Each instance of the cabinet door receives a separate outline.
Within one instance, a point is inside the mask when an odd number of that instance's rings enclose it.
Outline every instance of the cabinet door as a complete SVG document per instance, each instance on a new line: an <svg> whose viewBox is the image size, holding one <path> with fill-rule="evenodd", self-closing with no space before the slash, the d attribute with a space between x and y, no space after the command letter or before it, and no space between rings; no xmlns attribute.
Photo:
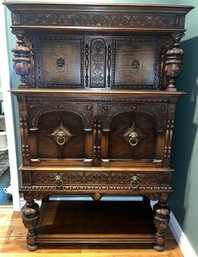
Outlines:
<svg viewBox="0 0 198 257"><path fill-rule="evenodd" d="M84 75L82 66L84 61L83 58L83 40L82 36L64 36L58 35L54 36L50 35L42 35L35 37L33 47L35 50L34 59L35 57L35 75L36 83L37 87L42 88L79 88L84 87Z"/></svg>
<svg viewBox="0 0 198 257"><path fill-rule="evenodd" d="M163 161L164 139L165 133L166 103L157 104L145 103L139 104L124 104L120 103L116 104L101 104L102 120L101 124L102 128L101 147L102 166L143 166L162 165Z"/></svg>
<svg viewBox="0 0 198 257"><path fill-rule="evenodd" d="M93 138L92 123L93 118L92 117L93 105L84 103L68 102L62 97L56 98L42 98L43 102L40 98L34 97L36 98L31 98L31 102L27 101L28 116L30 117L29 124L29 142L30 148L31 164L52 165L91 165L92 161Z"/></svg>

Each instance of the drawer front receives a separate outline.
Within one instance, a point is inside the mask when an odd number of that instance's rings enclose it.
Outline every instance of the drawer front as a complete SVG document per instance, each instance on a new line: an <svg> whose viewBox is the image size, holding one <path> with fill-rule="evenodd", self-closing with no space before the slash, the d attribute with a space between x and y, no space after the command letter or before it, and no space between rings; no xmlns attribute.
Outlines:
<svg viewBox="0 0 198 257"><path fill-rule="evenodd" d="M38 185L42 189L72 190L97 190L101 191L110 190L122 190L126 189L134 191L149 191L170 190L171 178L171 172L128 172L94 171L58 171L54 172L48 171L22 171L23 179L23 186L30 185L36 189ZM31 177L31 181L29 180Z"/></svg>

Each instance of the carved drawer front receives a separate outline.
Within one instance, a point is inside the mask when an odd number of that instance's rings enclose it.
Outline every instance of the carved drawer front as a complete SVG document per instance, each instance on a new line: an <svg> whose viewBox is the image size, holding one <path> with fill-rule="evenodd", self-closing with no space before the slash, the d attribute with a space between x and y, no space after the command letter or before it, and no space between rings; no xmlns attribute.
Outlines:
<svg viewBox="0 0 198 257"><path fill-rule="evenodd" d="M56 172L48 171L23 171L23 182L24 188L31 184L35 190L38 186L42 190L48 189L55 190L69 190L73 191L81 189L82 190L91 191L95 190L100 192L108 190L110 191L127 190L132 193L143 193L146 191L166 191L171 190L171 172L150 172L146 173L138 172L128 172L122 171L118 172L102 171L60 171ZM31 181L28 180L31 178Z"/></svg>
<svg viewBox="0 0 198 257"><path fill-rule="evenodd" d="M51 36L40 36L35 39L35 48L36 50L35 55L36 77L38 86L41 87L62 88L67 87L83 87L83 68L81 67L83 64L83 49L82 42L83 42L81 37L75 37Z"/></svg>

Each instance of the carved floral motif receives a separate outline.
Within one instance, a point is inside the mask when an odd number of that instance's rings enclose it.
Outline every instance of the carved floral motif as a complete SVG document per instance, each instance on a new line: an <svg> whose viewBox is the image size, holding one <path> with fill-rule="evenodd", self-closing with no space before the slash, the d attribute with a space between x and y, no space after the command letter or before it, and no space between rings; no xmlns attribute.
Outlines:
<svg viewBox="0 0 198 257"><path fill-rule="evenodd" d="M183 28L184 24L183 16L167 15L150 14L148 15L135 15L134 13L130 15L108 14L84 14L64 13L58 12L60 13L51 13L50 11L41 13L37 12L30 12L26 11L19 19L19 15L17 12L12 15L12 19L14 24L18 24L19 23L25 25L49 25L56 26L54 25L75 26L79 26L114 27L118 26L119 27L138 27L147 28L151 27L168 28L173 28L176 26L179 28Z"/></svg>

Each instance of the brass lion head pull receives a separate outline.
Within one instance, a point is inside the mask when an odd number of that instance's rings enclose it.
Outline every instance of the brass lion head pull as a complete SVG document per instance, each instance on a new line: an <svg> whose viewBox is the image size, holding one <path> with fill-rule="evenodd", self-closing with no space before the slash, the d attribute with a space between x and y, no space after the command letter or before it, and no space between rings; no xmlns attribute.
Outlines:
<svg viewBox="0 0 198 257"><path fill-rule="evenodd" d="M137 132L136 131L132 131L128 136L129 140L129 144L134 147L135 146L137 145L139 141L139 137Z"/></svg>
<svg viewBox="0 0 198 257"><path fill-rule="evenodd" d="M60 130L56 135L56 140L57 144L61 146L65 144L66 142L66 135L63 130Z"/></svg>

